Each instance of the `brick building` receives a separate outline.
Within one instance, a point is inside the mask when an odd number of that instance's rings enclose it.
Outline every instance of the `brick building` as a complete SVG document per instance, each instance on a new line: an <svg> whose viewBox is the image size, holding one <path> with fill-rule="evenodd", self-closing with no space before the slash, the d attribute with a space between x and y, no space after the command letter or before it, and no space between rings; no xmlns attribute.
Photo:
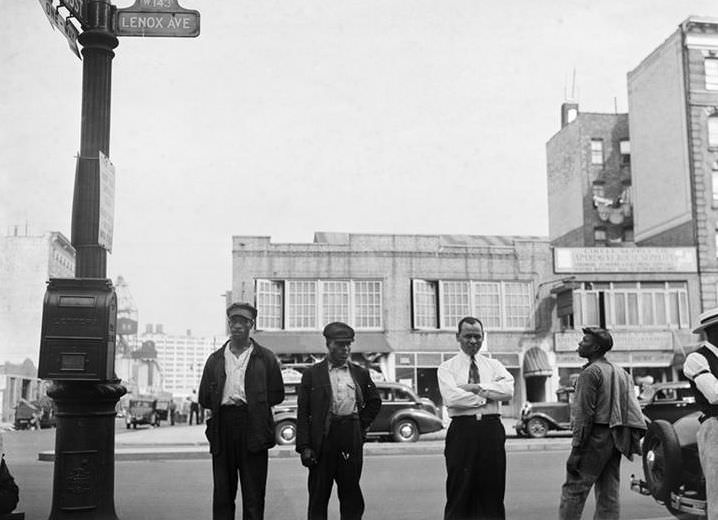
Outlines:
<svg viewBox="0 0 718 520"><path fill-rule="evenodd" d="M321 330L326 323L337 320L349 322L358 331L353 350L354 359L376 370L387 379L403 382L436 402L441 402L435 371L441 361L455 354L458 348L455 337L457 323L464 315L477 315L484 321L487 333L486 352L502 361L517 379L516 395L505 411L515 414L525 399L543 400L555 385L549 357L552 344L550 330L551 298L540 282L551 277L551 259L547 240L535 237L427 235L379 235L336 233L316 233L312 244L275 244L267 237L233 236L232 299L255 302L259 311L255 338L276 352L286 366L300 368L322 357L327 352Z"/></svg>

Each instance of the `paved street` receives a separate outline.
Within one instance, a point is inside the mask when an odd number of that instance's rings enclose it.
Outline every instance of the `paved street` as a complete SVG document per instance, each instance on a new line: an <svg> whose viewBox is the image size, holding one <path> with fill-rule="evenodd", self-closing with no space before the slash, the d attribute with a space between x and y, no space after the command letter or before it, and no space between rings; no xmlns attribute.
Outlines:
<svg viewBox="0 0 718 520"><path fill-rule="evenodd" d="M210 461L204 458L196 460L173 460L117 462L115 466L116 476L115 503L119 519L209 519L211 486ZM367 501L366 520L391 518L397 520L435 520L441 517L444 497L443 490L445 473L441 453L373 456L366 457L363 485ZM534 441L512 439L514 450L508 454L509 466L506 504L509 519L542 520L555 518L559 492L567 450L563 448L538 451ZM11 432L3 434L9 462L21 488L21 507L29 519L46 518L50 509L53 463L37 461L37 452L53 447L54 430L36 432ZM270 460L267 509L267 519L302 519L306 504L306 473L295 457L275 457ZM637 461L628 464L624 459L622 489L623 518L632 520L665 519L670 518L662 507L628 489L629 473L639 471L640 465ZM118 441L152 433L138 431L118 433ZM405 446L410 447L426 446L427 451L433 451L440 441L429 441ZM179 427L175 433L182 433L181 428L194 435L199 428ZM332 517L338 518L337 505L334 498L331 505ZM517 443L522 443L528 451L519 449ZM592 511L592 498L586 509ZM568 445L564 439L557 442L564 446Z"/></svg>

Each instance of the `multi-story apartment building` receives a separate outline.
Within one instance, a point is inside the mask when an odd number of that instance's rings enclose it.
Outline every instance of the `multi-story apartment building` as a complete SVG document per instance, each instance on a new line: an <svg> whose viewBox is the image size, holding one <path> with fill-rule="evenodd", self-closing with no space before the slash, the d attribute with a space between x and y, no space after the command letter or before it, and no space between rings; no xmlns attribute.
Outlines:
<svg viewBox="0 0 718 520"><path fill-rule="evenodd" d="M139 335L138 340L140 345L151 342L156 352L156 360L157 370L153 370L150 362L147 369L135 368L135 378L139 387L170 392L174 395L183 397L190 395L193 389L198 389L204 365L209 355L223 344L224 338L206 337L194 337L189 329L185 335L165 334L161 324L147 324L144 333Z"/></svg>
<svg viewBox="0 0 718 520"><path fill-rule="evenodd" d="M28 357L36 366L38 360L44 295L47 281L52 277L65 278L74 277L75 263L75 251L67 238L59 232L50 232L42 235L20 235L16 233L9 236L0 237L0 328L0 361L9 361L19 364Z"/></svg>
<svg viewBox="0 0 718 520"><path fill-rule="evenodd" d="M567 102L561 106L561 129L547 143L547 157L549 224L549 237L553 245L574 247L621 246L633 244L633 227L631 197L631 158L627 114L581 113L577 103Z"/></svg>
<svg viewBox="0 0 718 520"><path fill-rule="evenodd" d="M485 352L501 360L513 374L517 382L515 398L507 411L516 412L527 396L532 400L544 399L554 383L548 354L551 350L550 319L551 310L543 303L548 293L540 283L551 276L551 259L547 240L538 237L428 235L381 235L334 233L316 233L312 244L275 244L267 237L233 236L232 299L255 302L258 309L255 338L278 354L284 365L299 368L324 356L326 349L322 331L325 324L337 320L349 323L357 331L352 350L354 359L382 373L385 378L406 383L440 404L436 372L439 363L458 352L455 336L458 321L465 315L475 315L483 320L487 334Z"/></svg>
<svg viewBox="0 0 718 520"><path fill-rule="evenodd" d="M628 74L629 117L633 170L635 223L634 227L635 241L640 246L683 246L693 248L697 253L697 269L698 279L696 312L718 305L718 133L718 18L690 17L671 35Z"/></svg>

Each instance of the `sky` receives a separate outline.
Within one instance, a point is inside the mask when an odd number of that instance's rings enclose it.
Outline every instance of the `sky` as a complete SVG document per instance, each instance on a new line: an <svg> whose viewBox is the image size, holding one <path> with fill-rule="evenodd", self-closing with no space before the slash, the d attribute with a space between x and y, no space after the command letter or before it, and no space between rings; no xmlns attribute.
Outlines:
<svg viewBox="0 0 718 520"><path fill-rule="evenodd" d="M718 16L716 0L495 0L180 0L181 7L200 11L201 30L199 38L121 38L113 62L110 158L117 172L113 250L108 257L108 277L123 276L135 300L141 324L162 322L166 333L213 335L224 331L224 292L231 289L231 236L243 235L270 236L273 242L312 242L314 232L507 235L548 235L545 144L560 128L560 104L573 94L583 112L627 112L626 75L690 15ZM38 1L0 0L0 233L62 231L69 239L76 155L79 151L82 65L59 32L51 28ZM118 8L131 6L132 1L114 1Z"/></svg>

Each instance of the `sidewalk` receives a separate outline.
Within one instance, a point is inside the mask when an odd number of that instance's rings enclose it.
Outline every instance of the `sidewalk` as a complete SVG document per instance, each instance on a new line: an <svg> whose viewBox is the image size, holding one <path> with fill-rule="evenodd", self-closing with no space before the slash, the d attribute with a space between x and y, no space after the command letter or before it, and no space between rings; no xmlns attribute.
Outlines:
<svg viewBox="0 0 718 520"><path fill-rule="evenodd" d="M143 460L185 460L210 458L208 443L204 434L205 425L179 425L171 426L164 424L158 428L143 427L136 430L117 430L115 437L115 460L120 461ZM443 453L446 428L438 432L422 435L419 441L415 443L376 442L370 441L365 444L364 451L366 456L406 454L438 454ZM564 436L541 439L517 439L514 428L515 418L503 418L502 422L506 430L507 438L506 451L522 451L567 450L570 445L570 438ZM297 456L293 445L273 447L269 452L269 457L292 457ZM38 454L38 459L42 461L54 461L54 451L43 451Z"/></svg>

